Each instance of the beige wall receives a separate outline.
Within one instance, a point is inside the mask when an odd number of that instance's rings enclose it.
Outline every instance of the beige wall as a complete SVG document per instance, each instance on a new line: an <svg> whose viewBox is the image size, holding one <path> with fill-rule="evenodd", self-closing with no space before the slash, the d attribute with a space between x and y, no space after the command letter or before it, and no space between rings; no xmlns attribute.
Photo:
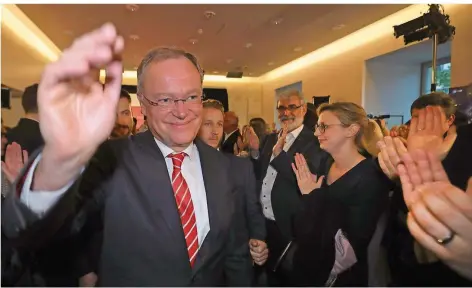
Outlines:
<svg viewBox="0 0 472 288"><path fill-rule="evenodd" d="M362 104L365 65L365 61L371 58L403 48L403 39L395 39L392 34L382 38L329 59L277 79L263 83L263 116L266 120L273 119L274 89L302 80L302 89L308 101L313 96L331 95L333 101L350 101ZM465 85L472 82L472 39L472 17L472 5L460 5L463 6L448 13L457 32L452 44L452 86Z"/></svg>

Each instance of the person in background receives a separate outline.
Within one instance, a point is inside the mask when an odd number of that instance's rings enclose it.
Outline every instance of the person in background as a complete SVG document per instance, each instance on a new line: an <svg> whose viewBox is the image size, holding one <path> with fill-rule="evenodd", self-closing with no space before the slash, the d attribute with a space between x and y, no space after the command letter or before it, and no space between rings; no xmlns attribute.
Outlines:
<svg viewBox="0 0 472 288"><path fill-rule="evenodd" d="M240 229L241 234L248 242L254 262L259 265L263 265L267 259L268 251L265 241L266 236L265 223L260 204L257 198L256 184L252 164L248 159L241 158L229 153L224 153L232 162L231 166L234 171L238 171L235 175L241 197L236 198L240 208L241 215L245 220L246 225ZM199 131L198 137L206 143L214 148L219 150L219 145L223 134L224 112L224 106L217 100L210 99L203 102L203 109L202 124Z"/></svg>
<svg viewBox="0 0 472 288"><path fill-rule="evenodd" d="M7 134L8 145L14 142L18 143L19 145L31 155L37 149L44 145L44 141L40 131L38 109L38 102L37 98L38 88L38 84L34 84L26 88L22 96L22 106L26 115L20 119L16 127L12 128ZM57 120L61 122L61 119Z"/></svg>
<svg viewBox="0 0 472 288"><path fill-rule="evenodd" d="M225 113L223 128L224 134L221 146L221 151L228 153L235 153L235 146L239 140L241 142L241 134L239 130L239 119L235 112L229 111ZM241 146L237 148L242 148Z"/></svg>
<svg viewBox="0 0 472 288"><path fill-rule="evenodd" d="M397 167L401 162L401 155L407 152L413 152L417 150L425 150L432 153L440 160L452 185L464 191L467 189L467 182L472 173L472 125L466 125L457 128L453 125L455 106L450 96L442 93L436 93L420 97L412 105L412 109L415 113L411 120L410 129L406 145L397 138L387 137L378 143L381 150L378 158L380 166L385 174L391 179L398 179ZM391 217L389 224L389 234L385 241L389 254L389 258L392 274L393 284L404 286L470 286L472 282L465 279L453 271L435 257L424 257L431 254L415 241L408 230L406 221L409 209L402 189L396 189L391 200L391 215L401 215L401 217Z"/></svg>
<svg viewBox="0 0 472 288"><path fill-rule="evenodd" d="M138 133L139 131L139 133L144 132L148 130L147 118L144 114L144 122L139 129Z"/></svg>
<svg viewBox="0 0 472 288"><path fill-rule="evenodd" d="M312 103L307 103L307 112L304 117L304 125L309 128L314 132L315 131L315 127L317 123L318 119L318 117L315 105Z"/></svg>
<svg viewBox="0 0 472 288"><path fill-rule="evenodd" d="M110 138L115 139L115 138L126 137L130 135L135 135L132 134L134 125L133 124L133 119L131 109L131 96L127 91L122 89L120 93L120 98L118 102L116 114L116 119L114 127L111 133Z"/></svg>
<svg viewBox="0 0 472 288"><path fill-rule="evenodd" d="M6 126L3 125L3 117L1 120L1 158L3 162L4 160L5 151L7 146L8 141L6 136L7 134L7 130Z"/></svg>
<svg viewBox="0 0 472 288"><path fill-rule="evenodd" d="M137 131L137 118L135 117L133 117L133 128L131 133L132 135L136 135Z"/></svg>
<svg viewBox="0 0 472 288"><path fill-rule="evenodd" d="M255 118L252 118L249 122L249 126L252 127L252 128L258 137L259 138L259 142L262 143L267 135L268 128L266 123L264 119L259 117Z"/></svg>
<svg viewBox="0 0 472 288"><path fill-rule="evenodd" d="M302 197L305 207L304 214L308 217L298 216L300 220L295 222L295 229L305 231L316 231L304 237L319 237L331 230L333 240L336 230L341 229L354 251L357 260L354 264L335 276L335 286L368 286L368 248L378 224L380 217L387 206L390 183L389 179L382 174L373 160L363 156L360 152L366 150L365 143L374 138L368 135L374 133L375 126L368 120L367 115L363 108L356 104L348 102L338 102L331 104L322 104L319 108L319 117L315 132L322 149L329 153L330 157L325 166L318 170L311 170L302 154L297 154L296 159L292 165L293 170L297 176L298 185L302 194L307 196ZM325 227L326 231L317 231L318 221L312 221L313 210L320 209L317 202L323 192L329 198L333 198L343 206L345 215L344 220L345 224L338 227ZM326 253L326 251L314 251L305 246L307 253L303 251L297 251L304 260L298 260L306 265L316 253ZM296 267L305 270L304 277L309 280L311 274L307 272L314 269L301 265ZM303 238L294 240L304 242L308 240ZM318 263L313 263L311 268L315 268Z"/></svg>

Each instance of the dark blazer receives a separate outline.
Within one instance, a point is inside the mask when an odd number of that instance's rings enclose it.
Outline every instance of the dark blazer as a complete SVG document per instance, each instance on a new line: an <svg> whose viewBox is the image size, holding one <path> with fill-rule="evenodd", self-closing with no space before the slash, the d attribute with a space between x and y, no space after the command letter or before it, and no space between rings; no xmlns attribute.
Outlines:
<svg viewBox="0 0 472 288"><path fill-rule="evenodd" d="M231 163L232 175L235 179L237 186L238 195L236 199L237 206L242 208L237 210L243 215L239 216L245 221L241 221L244 226L241 230L245 230L247 235L246 239L256 239L264 241L266 237L266 231L265 222L260 202L257 197L256 185L256 181L253 166L250 159L238 157L232 154L224 153L227 156Z"/></svg>
<svg viewBox="0 0 472 288"><path fill-rule="evenodd" d="M29 155L39 148L44 145L44 141L42 137L39 125L39 122L26 118L21 118L18 123L14 128L10 129L7 135L8 144L15 142L19 144L22 148L22 149L27 151Z"/></svg>
<svg viewBox="0 0 472 288"><path fill-rule="evenodd" d="M301 203L300 200L301 194L299 190L295 175L293 172L291 165L294 161L294 154L299 153L303 154L313 172L318 171L319 167L323 167L328 157L327 153L320 149L318 140L310 129L304 126L301 132L287 152L283 151L270 162L273 148L277 141L278 135L275 133L268 135L265 140L261 145L259 158L254 162L258 184L259 196L262 186L263 180L266 174L269 164L273 166L277 173L271 195L272 207L277 225L281 231L288 240L293 238L293 233L292 224L294 215L299 211Z"/></svg>
<svg viewBox="0 0 472 288"><path fill-rule="evenodd" d="M240 220L234 217L234 203L235 185L231 176L230 161L221 153L198 140L195 141L199 152L207 198L210 230L198 252L193 269L189 263L185 240L165 160L151 133L147 131L131 137L107 142L111 149L99 150L84 173L49 212L40 219L13 195L5 200L2 211L2 222L6 236L21 245L38 245L60 230L71 231L80 231L88 216L99 211L103 214L103 241L99 271L99 281L101 286L217 286L227 284L231 286L247 286L251 285L252 269L247 241L241 242L235 230Z"/></svg>
<svg viewBox="0 0 472 288"><path fill-rule="evenodd" d="M242 137L241 136L239 129L232 134L227 138L229 139L223 139L223 141L221 145L221 151L227 153L234 154L234 146L237 141L238 137Z"/></svg>

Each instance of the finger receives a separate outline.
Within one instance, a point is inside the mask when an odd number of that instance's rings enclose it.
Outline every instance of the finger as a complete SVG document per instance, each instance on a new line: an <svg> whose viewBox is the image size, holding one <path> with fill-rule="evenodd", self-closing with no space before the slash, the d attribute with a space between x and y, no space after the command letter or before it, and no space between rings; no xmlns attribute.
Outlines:
<svg viewBox="0 0 472 288"><path fill-rule="evenodd" d="M430 235L426 233L423 229L417 222L414 216L409 212L407 219L407 223L409 230L412 235L422 246L436 254L439 257L444 257L448 254L448 249L440 244Z"/></svg>
<svg viewBox="0 0 472 288"><path fill-rule="evenodd" d="M298 182L300 182L301 178L300 180L299 170L298 172L297 168L293 162L292 164L292 168L295 174L297 181Z"/></svg>
<svg viewBox="0 0 472 288"><path fill-rule="evenodd" d="M468 181L467 190L466 189L466 194L472 196L472 177L470 177Z"/></svg>
<svg viewBox="0 0 472 288"><path fill-rule="evenodd" d="M384 139L386 145L386 149L388 156L389 159L393 167L393 170L396 171L396 167L401 161L401 160L400 156L396 149L396 146L393 139L392 138L387 136Z"/></svg>
<svg viewBox="0 0 472 288"><path fill-rule="evenodd" d="M420 131L425 129L425 123L426 113L426 109L420 109L418 113L418 118L417 131Z"/></svg>
<svg viewBox="0 0 472 288"><path fill-rule="evenodd" d="M447 234L451 230L457 232L458 235L463 235L472 234L472 219L467 218L462 211L448 200L452 198L458 200L462 198L470 205L472 201L467 202L467 195L461 195L466 197L457 197L459 193L464 194L464 192L448 183L440 182L436 182L426 186L424 191L420 192L426 208L434 217L434 219L424 219L424 221L432 222L428 225L435 225L439 228L440 225L430 221L436 220L448 229ZM439 236L438 240L446 237L449 235L435 234L430 234ZM419 223L423 227L422 223L418 217L416 217L416 211L415 216ZM455 194L454 197L446 196L446 194ZM426 228L425 232L429 232Z"/></svg>
<svg viewBox="0 0 472 288"><path fill-rule="evenodd" d="M104 88L105 100L112 101L115 105L110 105L111 108L115 109L117 101L118 102L120 95L122 79L122 74L123 66L122 62L117 60L109 64L106 68L106 76Z"/></svg>
<svg viewBox="0 0 472 288"><path fill-rule="evenodd" d="M23 150L23 163L24 163L28 162L29 156L28 157L28 152L27 150Z"/></svg>
<svg viewBox="0 0 472 288"><path fill-rule="evenodd" d="M408 135L408 139L411 136L416 134L418 130L418 117L412 117L410 123L410 127Z"/></svg>
<svg viewBox="0 0 472 288"><path fill-rule="evenodd" d="M398 171L402 187L402 191L405 203L409 210L409 208L416 200L414 193L414 187L409 176L406 168L403 163L397 166L398 170Z"/></svg>
<svg viewBox="0 0 472 288"><path fill-rule="evenodd" d="M438 158L437 156L430 152L427 152L427 156L429 161L429 165L431 168L432 174L434 181L442 181L449 182L449 180L445 170L441 162Z"/></svg>
<svg viewBox="0 0 472 288"><path fill-rule="evenodd" d="M427 109L430 108L430 110L426 112L428 113L426 114L432 114L433 121L432 122L432 132L436 135L441 135L444 133L443 129L445 120L445 116L444 119L444 123L441 111L442 113L442 108L438 107L439 106L435 106L433 107L427 107Z"/></svg>
<svg viewBox="0 0 472 288"><path fill-rule="evenodd" d="M325 176L323 175L319 177L317 183L321 188L322 182L323 184L324 178Z"/></svg>
<svg viewBox="0 0 472 288"><path fill-rule="evenodd" d="M398 138L393 138L393 142L396 150L400 158L401 158L402 155L408 152L406 148L405 143L406 142L403 138L397 137Z"/></svg>
<svg viewBox="0 0 472 288"><path fill-rule="evenodd" d="M433 172L430 166L430 163L425 151L423 150L415 150L417 151L413 151L412 155L413 159L416 163L417 168L423 184L425 183L429 183L434 181Z"/></svg>
<svg viewBox="0 0 472 288"><path fill-rule="evenodd" d="M425 131L427 131L430 133L434 132L434 131L437 127L438 123L435 123L441 120L437 118L435 114L436 114L433 108L434 107L428 106L427 108L426 106L424 120L425 121L424 126Z"/></svg>
<svg viewBox="0 0 472 288"><path fill-rule="evenodd" d="M422 184L422 179L420 175L415 162L412 157L410 152L403 154L401 158L405 166L411 182L413 186L413 190L416 186Z"/></svg>
<svg viewBox="0 0 472 288"><path fill-rule="evenodd" d="M301 164L303 168L304 177L307 179L311 179L311 176L312 174L309 168L305 158L302 154L298 154L298 156L300 159Z"/></svg>
<svg viewBox="0 0 472 288"><path fill-rule="evenodd" d="M443 239L449 237L452 230L449 228L436 218L425 205L424 198L427 195L422 195L422 200L417 201L410 206L410 212L413 216L418 224L423 230L426 233L435 239ZM422 194L428 192L419 192Z"/></svg>

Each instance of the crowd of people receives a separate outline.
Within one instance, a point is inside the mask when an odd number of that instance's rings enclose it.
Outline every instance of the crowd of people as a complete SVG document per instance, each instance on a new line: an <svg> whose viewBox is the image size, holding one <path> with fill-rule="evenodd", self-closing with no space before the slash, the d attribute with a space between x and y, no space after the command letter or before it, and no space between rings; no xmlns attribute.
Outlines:
<svg viewBox="0 0 472 288"><path fill-rule="evenodd" d="M254 118L241 127L236 113L226 110L218 100L204 99L202 87L204 72L195 55L176 48L155 48L145 55L137 70L137 94L146 123L138 129L132 115L130 94L121 88L123 39L110 23L81 37L54 62L46 67L40 82L25 89L22 104L26 114L13 129L2 128L2 285L9 286L412 286L472 286L472 126L455 121L456 105L448 94L436 93L421 96L411 104L411 122L388 130L386 122L369 119L362 106L349 102L326 103L315 109L298 90L287 91L278 96L276 109L282 129L269 128L263 118ZM95 69L106 69L107 77L104 85L93 77Z"/></svg>

